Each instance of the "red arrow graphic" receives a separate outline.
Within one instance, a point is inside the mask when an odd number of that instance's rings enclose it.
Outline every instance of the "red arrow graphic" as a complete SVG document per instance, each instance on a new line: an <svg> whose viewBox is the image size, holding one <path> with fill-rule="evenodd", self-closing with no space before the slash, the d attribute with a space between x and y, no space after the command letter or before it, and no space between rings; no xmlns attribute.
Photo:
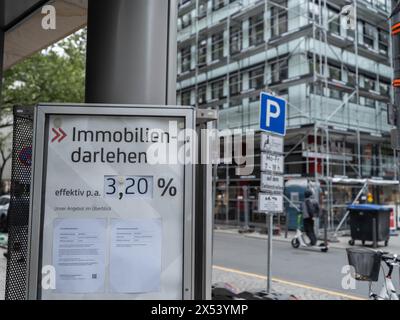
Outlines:
<svg viewBox="0 0 400 320"><path fill-rule="evenodd" d="M57 140L60 136L59 132L54 128L52 128L52 130L55 135L51 142L52 143Z"/></svg>
<svg viewBox="0 0 400 320"><path fill-rule="evenodd" d="M59 143L64 140L67 136L67 135L60 127L58 130L54 128L52 128L52 132L54 133L54 136L51 142L52 143L56 141Z"/></svg>
<svg viewBox="0 0 400 320"><path fill-rule="evenodd" d="M60 139L58 141L59 143L64 140L67 136L67 135L60 127L59 130L60 131L62 135Z"/></svg>

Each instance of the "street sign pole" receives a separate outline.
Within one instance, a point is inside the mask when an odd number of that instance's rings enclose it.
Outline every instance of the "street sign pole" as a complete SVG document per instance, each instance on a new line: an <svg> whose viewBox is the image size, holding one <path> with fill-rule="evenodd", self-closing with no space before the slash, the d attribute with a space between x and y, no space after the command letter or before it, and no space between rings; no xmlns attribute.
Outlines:
<svg viewBox="0 0 400 320"><path fill-rule="evenodd" d="M267 213L266 216L267 225L268 239L268 253L267 272L267 293L271 293L272 282L271 275L272 263L272 242L273 222L273 214Z"/></svg>
<svg viewBox="0 0 400 320"><path fill-rule="evenodd" d="M277 97L262 93L260 98L260 121L261 139L261 155L260 159L261 179L259 199L259 211L265 213L266 218L267 240L267 254L268 258L267 265L267 294L271 293L272 287L272 252L273 230L273 222L274 214L283 212L283 202L284 180L283 176L284 170L284 141L283 137L286 133L286 101Z"/></svg>

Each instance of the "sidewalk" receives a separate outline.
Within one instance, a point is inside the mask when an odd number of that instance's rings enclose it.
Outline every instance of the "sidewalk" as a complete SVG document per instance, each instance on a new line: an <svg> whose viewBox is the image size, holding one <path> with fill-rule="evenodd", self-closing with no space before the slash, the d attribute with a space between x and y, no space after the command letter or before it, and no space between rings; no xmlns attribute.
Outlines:
<svg viewBox="0 0 400 320"><path fill-rule="evenodd" d="M400 254L400 236L391 236L390 238L388 247L384 247L383 242L379 242L379 245L377 249L394 253ZM351 238L348 236L338 236L338 242L329 242L329 248L344 249L351 247L348 242ZM290 243L296 233L293 231L288 231L288 236L289 237L285 238L285 233L283 230L279 236L275 235L273 237L273 241L279 241L286 242ZM218 233L239 234L239 229L235 228L217 227L214 231ZM241 234L242 236L250 238L267 239L267 235L256 232L253 233ZM354 247L361 246L361 241L357 241ZM367 246L371 243L367 242Z"/></svg>
<svg viewBox="0 0 400 320"><path fill-rule="evenodd" d="M292 295L301 300L355 300L364 299L361 297L353 296L322 289L314 288L301 284L290 283L286 281L277 279L272 279L272 285L273 291L281 294ZM214 266L213 271L212 281L214 284L219 283L228 283L234 287L239 292L257 290L257 291L265 289L267 285L267 277L228 269Z"/></svg>

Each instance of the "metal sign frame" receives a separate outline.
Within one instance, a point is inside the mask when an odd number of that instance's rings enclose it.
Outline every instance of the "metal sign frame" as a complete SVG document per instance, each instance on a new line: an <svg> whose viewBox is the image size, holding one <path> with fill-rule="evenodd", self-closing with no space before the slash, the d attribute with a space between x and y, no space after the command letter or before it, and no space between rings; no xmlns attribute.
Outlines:
<svg viewBox="0 0 400 320"><path fill-rule="evenodd" d="M195 109L190 107L162 106L134 105L88 104L42 104L35 107L33 144L32 175L30 214L28 240L27 295L27 299L32 300L40 299L41 264L42 250L42 243L44 215L44 196L46 188L46 179L45 175L47 166L49 117L53 115L102 116L141 116L162 118L173 117L184 119L185 123L185 129L196 129L196 122ZM184 164L184 169L183 240L183 261L182 294L184 300L193 299L194 268L193 251L194 241L195 183L195 164Z"/></svg>

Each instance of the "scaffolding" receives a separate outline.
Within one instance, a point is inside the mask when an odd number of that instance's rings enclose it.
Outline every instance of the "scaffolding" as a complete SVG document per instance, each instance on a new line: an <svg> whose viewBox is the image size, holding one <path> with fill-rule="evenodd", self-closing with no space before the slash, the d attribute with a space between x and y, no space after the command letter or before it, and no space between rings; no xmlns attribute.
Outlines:
<svg viewBox="0 0 400 320"><path fill-rule="evenodd" d="M335 192L332 177L337 176L361 178L366 176L390 178L396 180L398 176L397 153L388 146L390 128L389 110L393 97L391 86L392 66L390 27L387 16L390 11L390 1L376 0L329 1L317 0L238 0L234 1L214 0L191 0L181 4L179 14L181 18L190 15L193 23L180 32L179 49L190 47L190 67L183 72L179 69L178 84L178 96L182 98L187 93L185 101L199 108L219 108L221 113L220 126L226 128L256 128L258 124L258 109L254 105L262 91L285 97L289 104L288 117L289 132L285 142L286 147L285 164L291 175L299 174L320 185L327 196L325 203L331 229L341 217L336 211L346 204L335 204ZM259 177L237 178L231 174L231 166L225 164L225 186L236 183L236 195L232 201L237 201L237 211L234 220L240 221L240 202L256 204L257 199L250 199L247 188L242 189L241 182L252 182L256 185ZM353 16L354 28L347 28L342 22L351 21ZM225 219L229 221L229 212L226 208ZM226 196L230 200L229 190L225 190Z"/></svg>

